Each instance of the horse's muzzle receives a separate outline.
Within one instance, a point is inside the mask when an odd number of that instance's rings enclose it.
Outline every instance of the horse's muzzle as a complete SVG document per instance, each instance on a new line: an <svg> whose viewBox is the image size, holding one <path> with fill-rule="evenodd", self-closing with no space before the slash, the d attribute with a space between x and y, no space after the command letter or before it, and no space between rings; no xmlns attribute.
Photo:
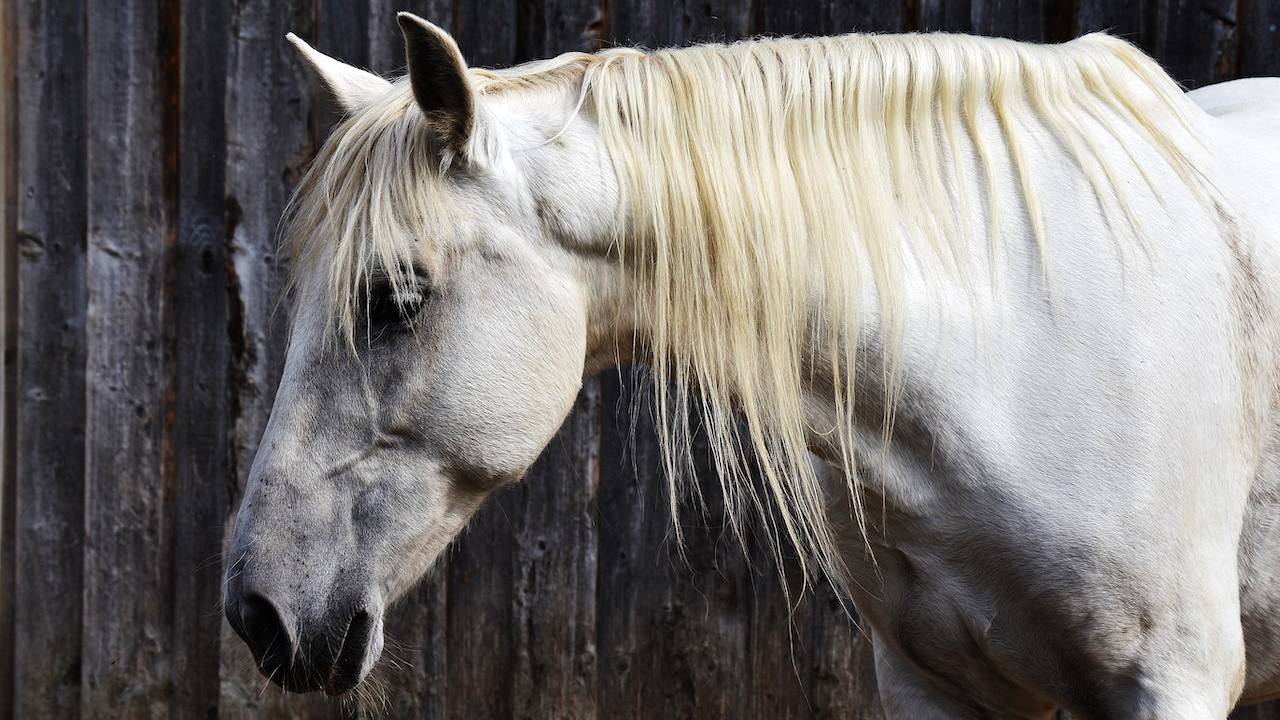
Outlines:
<svg viewBox="0 0 1280 720"><path fill-rule="evenodd" d="M328 695L339 695L357 686L380 651L381 611L365 607L337 614L331 620L306 626L303 632L299 632L300 623L279 603L262 592L229 591L224 603L224 612L230 625L248 646L261 673L287 691L302 693L323 689Z"/></svg>

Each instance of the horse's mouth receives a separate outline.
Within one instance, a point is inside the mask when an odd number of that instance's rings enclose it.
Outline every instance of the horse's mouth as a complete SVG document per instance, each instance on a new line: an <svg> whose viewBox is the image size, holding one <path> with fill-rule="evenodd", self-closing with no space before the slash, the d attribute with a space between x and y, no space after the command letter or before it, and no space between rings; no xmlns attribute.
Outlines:
<svg viewBox="0 0 1280 720"><path fill-rule="evenodd" d="M303 642L300 649L289 632L278 631L270 642L250 644L258 671L271 682L289 692L302 694L322 690L329 696L341 696L359 685L380 649L374 635L379 629L379 622L368 610L358 610L349 620L340 638L332 634L327 642L323 637L312 638L312 642ZM247 636L246 625L253 625L242 620L231 624L242 638Z"/></svg>
<svg viewBox="0 0 1280 720"><path fill-rule="evenodd" d="M338 655L326 675L323 687L326 694L332 696L340 695L356 687L363 678L366 657L370 651L371 633L375 624L369 613L362 610L354 615L344 635Z"/></svg>

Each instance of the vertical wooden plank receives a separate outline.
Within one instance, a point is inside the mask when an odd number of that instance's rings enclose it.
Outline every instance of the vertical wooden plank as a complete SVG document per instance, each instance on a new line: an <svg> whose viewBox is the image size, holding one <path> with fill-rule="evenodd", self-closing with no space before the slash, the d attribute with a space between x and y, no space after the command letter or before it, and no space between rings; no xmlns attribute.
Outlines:
<svg viewBox="0 0 1280 720"><path fill-rule="evenodd" d="M679 509L687 543L682 552L671 544L666 482L661 471L656 433L649 409L653 388L646 382L636 387L629 379L618 386L611 373L605 402L606 430L602 446L599 632L600 640L600 706L627 717L746 717L764 705L757 701L763 691L751 673L754 655L752 614L779 602L775 585L751 587L745 558L724 527L718 485L703 448L695 468L706 505L705 513L686 501ZM713 39L735 39L768 22L768 5L688 3L673 9L652 7L647 0L610 3L612 29L618 42L660 47ZM768 677L771 688L782 682L800 685L789 670L783 678ZM792 24L787 31L821 31ZM630 426L631 409L637 410L635 433ZM749 597L753 589L763 594Z"/></svg>
<svg viewBox="0 0 1280 720"><path fill-rule="evenodd" d="M165 392L161 308L166 222L162 184L164 160L158 17L156 3L143 0L116 2L93 0L88 5L88 154L88 267L85 534L82 717L100 717L117 711L134 716L156 712L171 700L167 663L171 643L168 575L172 537L168 516L171 488L165 486L162 467Z"/></svg>
<svg viewBox="0 0 1280 720"><path fill-rule="evenodd" d="M1145 34L1146 16L1146 0L1077 0L1076 23L1079 34L1102 31L1136 42L1141 42Z"/></svg>
<svg viewBox="0 0 1280 720"><path fill-rule="evenodd" d="M904 2L887 2L872 0L860 0L856 2L827 4L821 27L821 34L834 34L850 32L902 32L915 23L914 11L911 0Z"/></svg>
<svg viewBox="0 0 1280 720"><path fill-rule="evenodd" d="M16 318L16 253L15 244L16 174L16 108L18 100L14 80L14 55L16 51L16 31L15 4L9 0L0 0L0 349L4 353L0 359L0 720L9 720L14 714L14 617L15 507L17 483L15 462Z"/></svg>
<svg viewBox="0 0 1280 720"><path fill-rule="evenodd" d="M469 65L485 67L506 67L515 63L517 38L516 29L516 0L489 0L483 3L465 2L455 2L453 7L451 32L458 43Z"/></svg>
<svg viewBox="0 0 1280 720"><path fill-rule="evenodd" d="M405 69L404 47L402 35L396 20L396 13L400 11L412 12L449 31L452 27L454 3L450 0L369 0L369 19L367 24L369 36L369 68L375 72L384 75L401 75Z"/></svg>
<svg viewBox="0 0 1280 720"><path fill-rule="evenodd" d="M172 325L174 361L174 581L174 664L176 717L208 718L216 715L220 693L219 675L222 623L220 611L222 526L231 509L233 486L229 480L228 433L231 410L229 320L225 201L226 121L223 108L226 95L228 38L231 27L230 5L199 0L181 0L178 23L180 27L178 193Z"/></svg>
<svg viewBox="0 0 1280 720"><path fill-rule="evenodd" d="M812 678L809 696L812 708L812 717L824 720L880 720L883 716L876 684L870 638L851 621L837 590L827 581L819 581L809 599L812 615Z"/></svg>
<svg viewBox="0 0 1280 720"><path fill-rule="evenodd" d="M713 476L701 484L711 506L705 518L686 505L682 517L688 544L682 559L668 543L671 519L653 419L648 406L654 390L646 372L638 375L628 369L606 374L600 491L600 550L598 630L600 652L598 706L623 717L738 717L745 708L740 683L746 675L746 628L745 565L740 556L732 556L706 521L719 521ZM613 0L607 5L611 44L656 48L708 41L731 41L759 30L761 8L743 0L661 3L650 0Z"/></svg>
<svg viewBox="0 0 1280 720"><path fill-rule="evenodd" d="M852 2L830 2L826 0L798 0L794 2L783 0L762 0L762 31L771 35L788 35L807 36L830 35L854 32L901 32L909 20L915 22L911 2L879 2L875 0L856 0Z"/></svg>
<svg viewBox="0 0 1280 720"><path fill-rule="evenodd" d="M1245 77L1280 75L1280 4L1270 0L1245 0L1240 3L1241 15L1238 19L1241 33L1240 62L1237 70L1239 75Z"/></svg>
<svg viewBox="0 0 1280 720"><path fill-rule="evenodd" d="M750 647L748 666L750 682L746 685L750 717L793 718L809 717L813 712L815 698L811 697L812 674L815 662L813 638L814 618L811 596L800 597L802 583L793 552L785 549L782 577L775 559L767 549L763 538L756 538L748 590L751 610L749 631ZM785 580L789 597L780 584Z"/></svg>
<svg viewBox="0 0 1280 720"><path fill-rule="evenodd" d="M358 68L368 68L370 63L370 0L316 0L316 47L326 54ZM319 97L313 115L317 125L313 128L313 135L321 141L341 118L343 112L327 97ZM312 82L313 95L322 94L316 83Z"/></svg>
<svg viewBox="0 0 1280 720"><path fill-rule="evenodd" d="M721 497L703 447L696 468L706 505L705 515L690 503L682 503L681 516L686 542L683 554L675 547L651 404L653 388L646 372L627 369L604 376L602 458L600 489L600 561L598 621L600 680L597 705L620 717L748 718L748 632L751 605L747 566L741 551L724 528Z"/></svg>
<svg viewBox="0 0 1280 720"><path fill-rule="evenodd" d="M446 565L448 575L446 675L446 717L464 719L482 717L500 719L512 717L511 688L514 659L512 615L514 574L513 561L514 528L513 516L518 506L518 487L501 490L483 506L460 539L455 542Z"/></svg>
<svg viewBox="0 0 1280 720"><path fill-rule="evenodd" d="M641 652L658 639L644 622L647 609L660 608L667 590L643 575L652 565L644 560L657 551L647 539L663 536L666 514L657 511L660 499L652 495L662 487L652 470L659 462L653 443L643 441L630 413L640 411L632 369L607 370L601 377L601 405L600 476L597 502L599 531L597 594L598 685L597 706L609 709L610 718L637 718L642 711L641 701L646 689L638 685L637 678L646 672L642 663L655 660L651 653ZM663 706L655 703L648 706L656 716ZM645 418L646 429L651 430L651 421Z"/></svg>
<svg viewBox="0 0 1280 720"><path fill-rule="evenodd" d="M922 31L940 31L960 33L969 33L973 31L973 26L971 18L971 6L972 0L919 0L917 26Z"/></svg>
<svg viewBox="0 0 1280 720"><path fill-rule="evenodd" d="M1027 41L1045 41L1050 38L1049 21L1052 14L1050 7L1053 3L1042 0L971 0L970 11L971 32L975 34L1010 38Z"/></svg>
<svg viewBox="0 0 1280 720"><path fill-rule="evenodd" d="M753 4L750 0L677 0L670 2L659 0L611 0L608 6L613 44L655 48L704 42L726 42L747 37L758 29Z"/></svg>
<svg viewBox="0 0 1280 720"><path fill-rule="evenodd" d="M74 717L80 713L82 572L84 527L85 307L85 17L82 3L18 0L16 13L18 42L15 68L18 91L17 199L16 218L18 325L23 331L17 339L17 410L15 586L14 591L15 717Z"/></svg>
<svg viewBox="0 0 1280 720"><path fill-rule="evenodd" d="M312 102L314 82L283 36L291 30L315 43L315 6L311 0L237 0L233 3L227 63L225 199L231 364L231 476L236 488L230 506L235 508L267 420L284 360L288 314L281 297L286 264L277 254L276 226L291 192L313 154L316 141L309 119L316 110ZM223 623L221 716L228 717L324 717L339 715L339 707L318 695L288 695L265 680L255 669L247 647Z"/></svg>
<svg viewBox="0 0 1280 720"><path fill-rule="evenodd" d="M514 641L513 716L532 720L545 717L596 718L596 598L597 536L592 511L598 472L599 384L592 380L586 384L571 415L522 484L516 524L514 615Z"/></svg>
<svg viewBox="0 0 1280 720"><path fill-rule="evenodd" d="M430 576L412 590L389 611L385 622L383 659L378 670L380 688L386 699L387 716L391 717L435 720L446 716L448 695L447 636L448 607L447 602L447 561L442 559L432 570Z"/></svg>
<svg viewBox="0 0 1280 720"><path fill-rule="evenodd" d="M1189 88L1193 88L1237 76L1239 34L1238 36L1237 0L1150 0L1150 20L1142 44L1165 68L1173 78Z"/></svg>
<svg viewBox="0 0 1280 720"><path fill-rule="evenodd" d="M520 0L517 4L517 62L550 57L569 51L589 51L593 49L595 40L590 31L590 26L604 10L603 0Z"/></svg>

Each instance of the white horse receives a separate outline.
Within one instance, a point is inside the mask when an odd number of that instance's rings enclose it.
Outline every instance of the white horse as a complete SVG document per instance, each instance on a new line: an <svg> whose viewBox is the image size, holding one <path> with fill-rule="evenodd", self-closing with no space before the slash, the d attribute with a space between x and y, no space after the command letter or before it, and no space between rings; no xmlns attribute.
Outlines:
<svg viewBox="0 0 1280 720"><path fill-rule="evenodd" d="M565 418L583 378L619 361L644 360L674 392L657 394L670 476L687 456L690 413L709 436L732 521L759 516L776 541L796 545L810 570L842 583L872 634L882 703L891 717L1046 717L1060 707L1081 718L1223 718L1235 704L1280 696L1280 443L1276 316L1280 276L1280 81L1242 80L1184 95L1154 63L1124 42L1097 35L1054 47L948 35L860 36L569 55L504 71L468 69L449 34L403 13L409 75L393 83L326 57L292 38L347 112L302 184L289 217L295 300L287 365L237 519L224 611L267 675L286 688L341 693L359 684L380 655L383 611L427 570L494 488L519 480ZM756 456L762 483L746 480L742 455ZM813 471L810 451L836 471Z"/></svg>

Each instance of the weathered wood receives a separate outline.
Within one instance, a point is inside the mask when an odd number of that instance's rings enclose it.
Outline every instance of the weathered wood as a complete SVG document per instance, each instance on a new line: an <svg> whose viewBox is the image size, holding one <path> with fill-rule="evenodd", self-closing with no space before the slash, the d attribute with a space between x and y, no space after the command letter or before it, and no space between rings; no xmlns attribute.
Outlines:
<svg viewBox="0 0 1280 720"><path fill-rule="evenodd" d="M384 632L384 658L378 671L380 689L385 698L389 717L420 718L435 720L446 717L449 692L447 681L447 666L448 574L447 561L441 560L432 571L429 577L412 590L388 612Z"/></svg>
<svg viewBox="0 0 1280 720"><path fill-rule="evenodd" d="M598 595L597 618L598 663L598 708L608 708L614 717L636 718L644 689L635 680L648 673L642 664L653 659L641 655L641 650L654 640L651 629L643 624L646 608L660 607L662 589L646 582L645 572L651 567L645 558L657 551L649 539L663 537L666 513L660 511L661 498L653 495L662 488L652 469L657 467L656 447L640 434L642 417L631 413L644 413L643 428L651 432L651 422L641 405L633 368L606 371L601 377L600 475L598 491Z"/></svg>
<svg viewBox="0 0 1280 720"><path fill-rule="evenodd" d="M850 719L863 720L879 720L883 717L874 672L872 649L868 631L850 620L850 610L830 582L819 582L809 599L812 615L812 672L809 696L812 707L812 717L824 720Z"/></svg>
<svg viewBox="0 0 1280 720"><path fill-rule="evenodd" d="M17 485L15 461L16 407L15 400L17 323L16 318L16 256L15 239L17 122L16 115L17 99L14 64L17 40L15 4L0 1L0 349L4 353L0 358L0 720L11 720L14 710L14 596L16 495Z"/></svg>
<svg viewBox="0 0 1280 720"><path fill-rule="evenodd" d="M800 0L793 2L782 0L764 0L762 8L762 32L771 35L829 35L853 32L899 32L915 21L911 5L907 2L878 2L874 0L857 0L853 2L830 2L826 0Z"/></svg>
<svg viewBox="0 0 1280 720"><path fill-rule="evenodd" d="M508 718L513 714L510 691L514 662L514 633L512 613L514 579L513 554L514 536L513 515L519 504L519 487L511 487L499 492L487 502L452 549L446 565L448 594L446 663L447 717L461 720L477 717Z"/></svg>
<svg viewBox="0 0 1280 720"><path fill-rule="evenodd" d="M316 47L326 54L360 68L368 68L370 64L370 0L316 0ZM314 136L322 141L327 137L330 130L343 116L343 112L327 97L318 97L324 94L313 79L309 88L318 99L312 117L316 124L313 130Z"/></svg>
<svg viewBox="0 0 1280 720"><path fill-rule="evenodd" d="M1078 0L1076 12L1076 27L1079 34L1101 31L1139 43L1143 37L1146 23L1146 0Z"/></svg>
<svg viewBox="0 0 1280 720"><path fill-rule="evenodd" d="M973 32L973 24L971 18L971 0L919 0L917 27L923 31L941 31L961 33Z"/></svg>
<svg viewBox="0 0 1280 720"><path fill-rule="evenodd" d="M1240 63L1235 69L1239 75L1244 77L1280 75L1280 4L1271 0L1247 0L1239 5L1241 12L1237 19L1240 24Z"/></svg>
<svg viewBox="0 0 1280 720"><path fill-rule="evenodd" d="M678 0L671 2L660 0L613 0L608 4L613 45L635 45L651 48L675 46L699 42L730 41L751 35L757 31L757 16L749 0Z"/></svg>
<svg viewBox="0 0 1280 720"><path fill-rule="evenodd" d="M598 706L622 717L728 718L745 717L749 610L748 572L744 558L725 531L716 479L705 462L698 463L706 513L688 502L681 506L681 520L687 542L683 554L674 544L666 483L661 467L651 403L652 386L647 373L628 370L604 374L600 494L600 561L598 622L600 678Z"/></svg>
<svg viewBox="0 0 1280 720"><path fill-rule="evenodd" d="M454 2L450 0L369 0L368 38L369 46L369 69L382 75L403 74L405 66L404 45L401 32L396 20L396 13L400 11L412 12L447 30L452 28Z"/></svg>
<svg viewBox="0 0 1280 720"><path fill-rule="evenodd" d="M18 104L16 241L18 254L17 363L16 494L14 640L15 665L14 712L15 717L54 718L77 716L80 711L84 514L85 340L85 158L86 138L85 17L83 4L73 1L50 3L22 0L16 4L18 42L15 67L19 91Z"/></svg>
<svg viewBox="0 0 1280 720"><path fill-rule="evenodd" d="M512 65L516 57L516 0L488 0L483 3L454 3L450 28L469 65L485 67L502 67Z"/></svg>
<svg viewBox="0 0 1280 720"><path fill-rule="evenodd" d="M171 602L174 614L173 672L175 679L175 717L206 718L216 715L221 693L219 673L222 626L220 611L222 526L232 509L231 498L235 490L228 460L231 352L227 328L231 314L228 301L225 193L227 42L232 15L228 4L183 0L177 13L180 66L177 73L178 116L176 244L172 270L174 290L169 324L173 356L173 458L174 588ZM175 19L167 19L170 33Z"/></svg>
<svg viewBox="0 0 1280 720"><path fill-rule="evenodd" d="M1007 37L1020 40L1033 41L1044 41L1050 39L1049 24L1051 3L1040 0L971 0L970 16L971 26L970 32L977 34Z"/></svg>
<svg viewBox="0 0 1280 720"><path fill-rule="evenodd" d="M545 717L596 718L596 591L597 535L591 512L599 470L598 431L600 393L597 382L586 383L573 412L522 484L515 539L515 590L513 598L514 666L512 709L514 717L532 720Z"/></svg>
<svg viewBox="0 0 1280 720"><path fill-rule="evenodd" d="M267 419L283 363L288 317L283 300L284 262L277 254L276 226L289 196L317 145L309 119L315 110L312 99L316 89L313 79L283 37L289 30L315 42L313 0L276 1L242 0L233 6L227 70L225 196L230 314L229 321L232 389L230 482L236 487L231 507L236 506ZM248 649L224 624L222 647L222 694L220 714L231 717L290 716L297 712L312 718L338 713L336 706L315 695L289 697L263 679L254 668Z"/></svg>
<svg viewBox="0 0 1280 720"><path fill-rule="evenodd" d="M358 713L319 696L290 697L266 683L220 617L221 568L216 558L266 419L282 363L286 317L274 231L286 198L336 116L282 37L291 29L335 57L388 74L403 68L403 46L394 11L408 9L454 32L470 63L498 66L603 42L658 47L750 35L946 29L1051 41L1102 28L1135 41L1189 85L1280 72L1280 6L1266 0L794 0L497 0L91 1L0 0L0 305L5 384L0 389L0 719L120 715L334 718ZM524 482L491 501L435 573L388 612L386 663L375 672L390 717L765 717L880 718L869 646L825 583L791 609L763 546L753 541L750 566L724 529L714 477L701 450L697 464L707 508L680 505L688 546L676 549L644 372L635 384L626 370L587 383L569 420ZM1234 718L1280 717L1270 704L1236 711Z"/></svg>
<svg viewBox="0 0 1280 720"><path fill-rule="evenodd" d="M665 697L675 716L689 718L735 718L747 716L750 696L740 684L749 672L748 652L751 598L750 572L744 555L727 526L722 495L704 438L695 436L691 483L697 483L699 498L680 498L678 510L686 545L679 547L670 531L670 519L657 515L661 537L651 537L638 551L652 554L654 579L664 573L662 616L652 618L648 633L662 633L657 645L658 656L643 664L649 685L657 689L674 677L679 679L680 694ZM668 499L661 473L651 466L650 496L660 501ZM648 432L637 440L655 446L656 435Z"/></svg>
<svg viewBox="0 0 1280 720"><path fill-rule="evenodd" d="M592 24L604 11L603 0L542 0L538 2L522 2L517 4L517 61L523 61L554 56L567 51L588 51L594 48L596 40L591 31Z"/></svg>
<svg viewBox="0 0 1280 720"><path fill-rule="evenodd" d="M87 365L86 376L84 622L81 715L87 717L142 714L172 701L168 657L171 647L168 568L172 567L171 487L166 487L162 464L165 394L162 317L163 269L167 229L164 201L164 145L157 3L142 0L94 1L88 4L88 137Z"/></svg>
<svg viewBox="0 0 1280 720"><path fill-rule="evenodd" d="M747 632L749 645L748 668L750 681L747 685L749 706L746 716L778 718L807 717L815 710L811 694L814 646L811 638L813 625L812 597L800 597L801 584L792 553L784 550L784 576L780 577L777 563L762 539L756 537L751 572L748 577L749 626ZM784 577L787 592L783 592Z"/></svg>
<svg viewBox="0 0 1280 720"><path fill-rule="evenodd" d="M1159 61L1173 78L1189 88L1197 87L1235 76L1237 72L1237 0L1151 0L1151 20L1145 29L1142 46Z"/></svg>

